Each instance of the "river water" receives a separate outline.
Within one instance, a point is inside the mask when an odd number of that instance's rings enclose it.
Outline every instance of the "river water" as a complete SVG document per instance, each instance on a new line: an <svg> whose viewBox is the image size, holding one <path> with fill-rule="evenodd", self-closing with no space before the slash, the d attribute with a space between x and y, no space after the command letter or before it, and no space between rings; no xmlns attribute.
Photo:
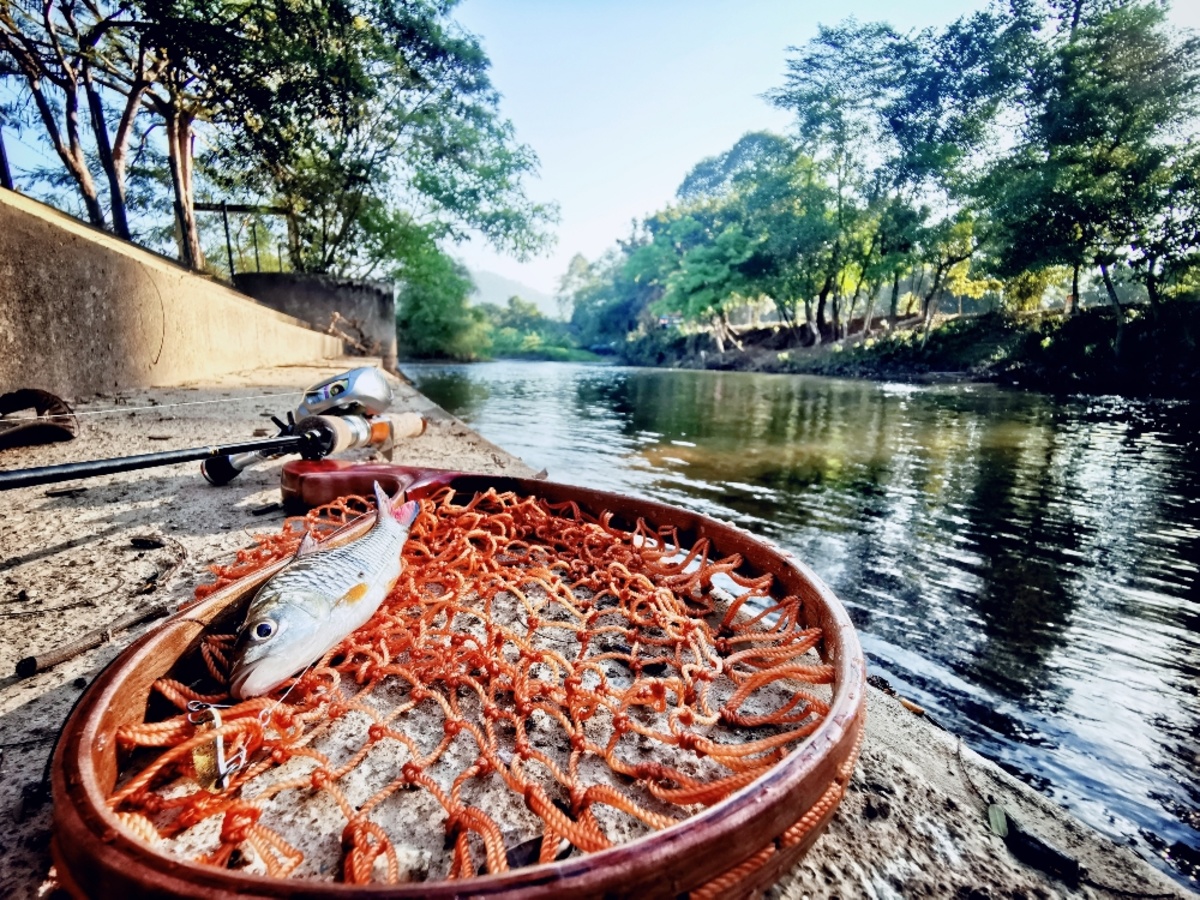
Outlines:
<svg viewBox="0 0 1200 900"><path fill-rule="evenodd" d="M858 628L870 666L947 728L1102 832L1128 843L1195 889L1200 869L1200 406L1110 398L1055 398L980 385L918 386L820 378L500 361L469 366L405 364L419 390L554 480L643 495L728 519L791 550L813 567L843 600Z"/></svg>

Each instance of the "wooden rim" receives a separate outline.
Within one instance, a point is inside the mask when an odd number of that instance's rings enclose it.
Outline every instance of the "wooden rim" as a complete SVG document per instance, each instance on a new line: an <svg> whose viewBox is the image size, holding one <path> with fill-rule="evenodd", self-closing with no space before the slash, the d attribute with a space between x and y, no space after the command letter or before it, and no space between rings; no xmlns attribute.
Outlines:
<svg viewBox="0 0 1200 900"><path fill-rule="evenodd" d="M718 803L679 824L612 848L553 863L459 881L435 881L393 886L359 886L247 875L190 862L156 850L125 830L106 806L117 777L116 730L123 724L142 721L152 684L197 645L208 625L233 614L283 562L223 588L155 628L128 647L85 691L63 730L53 758L54 858L72 891L89 896L164 897L333 898L352 895L384 898L523 897L677 897L728 872L770 846L777 851L758 877L778 875L804 852L828 821L837 805L829 807L799 845L785 846L779 838L838 781L857 754L865 713L865 667L861 647L846 611L831 590L801 561L736 527L671 505L606 492L534 480L386 467L415 497L445 483L464 493L493 488L557 502L574 501L588 513L612 512L616 526L632 529L638 518L677 528L684 544L707 536L718 555L742 554L747 572L773 574L782 592L801 597L806 623L823 628L822 657L835 668L830 712L809 738L763 776ZM353 476L366 481L349 490L338 481L340 493L363 493L380 475L379 466L365 466ZM336 534L339 542L352 540L370 528L374 516L366 516Z"/></svg>

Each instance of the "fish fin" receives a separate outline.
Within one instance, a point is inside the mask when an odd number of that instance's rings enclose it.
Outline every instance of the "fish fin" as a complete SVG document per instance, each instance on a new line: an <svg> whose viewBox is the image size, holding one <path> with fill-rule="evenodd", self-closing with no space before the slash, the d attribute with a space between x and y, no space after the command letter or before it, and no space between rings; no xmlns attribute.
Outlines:
<svg viewBox="0 0 1200 900"><path fill-rule="evenodd" d="M337 606L346 605L353 605L362 599L369 592L369 585L365 583L360 583L355 585L339 598L336 604Z"/></svg>
<svg viewBox="0 0 1200 900"><path fill-rule="evenodd" d="M420 506L418 502L410 500L406 502L394 512L394 517L404 528L410 528L420 512Z"/></svg>
<svg viewBox="0 0 1200 900"><path fill-rule="evenodd" d="M315 537L310 533L306 533L302 539L295 553L295 558L299 558L319 550L319 543Z"/></svg>

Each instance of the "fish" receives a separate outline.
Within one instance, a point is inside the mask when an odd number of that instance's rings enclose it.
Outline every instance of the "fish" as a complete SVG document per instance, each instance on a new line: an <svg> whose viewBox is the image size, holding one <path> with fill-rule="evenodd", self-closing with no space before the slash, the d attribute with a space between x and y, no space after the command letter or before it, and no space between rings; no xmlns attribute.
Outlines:
<svg viewBox="0 0 1200 900"><path fill-rule="evenodd" d="M375 524L367 534L349 544L334 548L322 548L311 535L306 535L292 561L261 587L252 600L238 642L238 651L230 671L229 690L235 698L244 700L271 692L298 671L316 661L370 619L399 578L404 566L400 555L420 506L412 500L393 510L393 502L376 482L373 487L378 510Z"/></svg>

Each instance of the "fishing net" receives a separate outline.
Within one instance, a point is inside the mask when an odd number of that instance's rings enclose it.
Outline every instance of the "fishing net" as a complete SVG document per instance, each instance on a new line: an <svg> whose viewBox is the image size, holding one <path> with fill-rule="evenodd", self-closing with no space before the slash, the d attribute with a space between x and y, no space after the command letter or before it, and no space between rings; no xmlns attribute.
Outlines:
<svg viewBox="0 0 1200 900"><path fill-rule="evenodd" d="M739 575L740 557L711 558L707 539L682 548L676 532L641 521L629 532L569 504L490 491L465 499L448 488L424 501L403 552L405 570L368 625L268 696L236 703L225 690L236 635L208 635L196 655L157 683L145 722L121 727L122 770L108 805L126 827L157 848L216 866L273 876L369 883L467 878L607 848L679 822L756 780L817 729L829 710L833 669L816 654L822 632L804 624L799 598L771 596L772 578ZM362 498L346 498L290 521L280 533L263 537L197 591L198 598L293 553L305 532L323 538L371 507ZM857 754L853 752L813 808L796 810L796 822L781 839L692 895L720 894L780 849L802 842L842 796Z"/></svg>

